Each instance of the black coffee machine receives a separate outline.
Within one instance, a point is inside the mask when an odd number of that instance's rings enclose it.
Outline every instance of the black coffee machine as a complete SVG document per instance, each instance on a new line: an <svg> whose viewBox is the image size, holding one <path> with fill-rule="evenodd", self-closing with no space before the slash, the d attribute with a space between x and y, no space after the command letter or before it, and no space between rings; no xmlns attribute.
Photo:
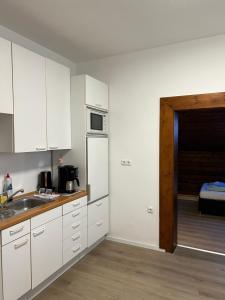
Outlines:
<svg viewBox="0 0 225 300"><path fill-rule="evenodd" d="M72 165L66 165L64 166L59 166L58 169L58 192L61 193L73 193L76 191L75 186L75 182L76 180L77 186L81 186L80 185L78 177L78 168L77 168Z"/></svg>

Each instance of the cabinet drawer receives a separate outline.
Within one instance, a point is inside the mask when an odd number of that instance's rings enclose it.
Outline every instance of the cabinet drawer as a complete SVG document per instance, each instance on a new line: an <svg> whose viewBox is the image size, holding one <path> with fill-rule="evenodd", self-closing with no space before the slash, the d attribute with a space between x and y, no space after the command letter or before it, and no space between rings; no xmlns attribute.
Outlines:
<svg viewBox="0 0 225 300"><path fill-rule="evenodd" d="M87 231L80 231L82 232L78 232L71 237L67 239L63 242L63 264L67 263L70 260L75 257L79 254L85 249L87 248Z"/></svg>
<svg viewBox="0 0 225 300"><path fill-rule="evenodd" d="M108 217L104 217L106 218L100 219L96 222L90 226L88 228L88 247L92 246L92 245L105 235L108 233L108 226L109 228L108 221Z"/></svg>
<svg viewBox="0 0 225 300"><path fill-rule="evenodd" d="M77 199L63 205L63 215L64 215L75 210L84 206L87 204L87 196L86 196L84 197L83 197L79 199Z"/></svg>
<svg viewBox="0 0 225 300"><path fill-rule="evenodd" d="M30 257L30 234L28 234L2 247L2 266L3 284L3 288L4 300L10 300L19 298L31 289L31 280Z"/></svg>
<svg viewBox="0 0 225 300"><path fill-rule="evenodd" d="M87 206L81 208L71 212L63 216L63 227L68 225L79 221L84 217L87 215Z"/></svg>
<svg viewBox="0 0 225 300"><path fill-rule="evenodd" d="M30 231L30 220L29 220L22 222L6 229L2 231L2 245L4 245L25 235L29 233Z"/></svg>
<svg viewBox="0 0 225 300"><path fill-rule="evenodd" d="M31 220L31 229L33 229L44 224L49 222L61 216L62 216L62 207L58 207L56 208L51 210L34 217Z"/></svg>
<svg viewBox="0 0 225 300"><path fill-rule="evenodd" d="M108 197L106 197L93 203L88 206L88 226L89 226L95 223L100 219L102 219L107 216L108 216L109 211L109 202Z"/></svg>
<svg viewBox="0 0 225 300"><path fill-rule="evenodd" d="M68 226L63 226L63 240L67 240L65 239L69 238L78 232L87 233L87 217L85 217L80 220L67 225Z"/></svg>

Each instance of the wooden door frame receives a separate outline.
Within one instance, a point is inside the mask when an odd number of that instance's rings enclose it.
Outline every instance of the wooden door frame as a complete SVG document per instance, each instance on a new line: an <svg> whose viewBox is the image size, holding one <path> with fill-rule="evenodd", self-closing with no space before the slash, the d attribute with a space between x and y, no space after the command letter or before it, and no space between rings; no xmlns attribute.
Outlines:
<svg viewBox="0 0 225 300"><path fill-rule="evenodd" d="M159 232L160 238L160 248L172 253L175 249L177 244L177 199L176 201L177 193L177 172L176 168L177 164L178 122L178 112L186 110L208 109L225 108L225 92L215 93L192 95L181 96L161 98L160 101L160 179L160 214L159 212L160 220Z"/></svg>

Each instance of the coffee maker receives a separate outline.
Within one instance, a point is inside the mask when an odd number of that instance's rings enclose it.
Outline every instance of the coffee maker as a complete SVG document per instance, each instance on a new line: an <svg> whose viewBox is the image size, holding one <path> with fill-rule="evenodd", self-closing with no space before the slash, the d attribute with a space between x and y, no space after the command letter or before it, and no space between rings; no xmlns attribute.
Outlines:
<svg viewBox="0 0 225 300"><path fill-rule="evenodd" d="M77 186L80 186L78 176L78 168L77 168L72 165L65 165L63 166L59 166L58 169L58 192L61 193L73 193L76 191L75 186L75 182L76 180Z"/></svg>

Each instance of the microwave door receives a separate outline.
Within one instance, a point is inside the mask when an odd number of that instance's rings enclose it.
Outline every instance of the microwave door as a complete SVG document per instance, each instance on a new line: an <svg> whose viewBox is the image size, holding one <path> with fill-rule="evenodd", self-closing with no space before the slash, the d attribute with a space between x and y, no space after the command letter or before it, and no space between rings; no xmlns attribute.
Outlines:
<svg viewBox="0 0 225 300"><path fill-rule="evenodd" d="M88 183L90 190L89 201L94 201L108 195L108 141L108 137L91 137L87 139L87 159Z"/></svg>
<svg viewBox="0 0 225 300"><path fill-rule="evenodd" d="M103 116L99 114L91 112L90 115L90 129L96 131L102 132L103 130Z"/></svg>

